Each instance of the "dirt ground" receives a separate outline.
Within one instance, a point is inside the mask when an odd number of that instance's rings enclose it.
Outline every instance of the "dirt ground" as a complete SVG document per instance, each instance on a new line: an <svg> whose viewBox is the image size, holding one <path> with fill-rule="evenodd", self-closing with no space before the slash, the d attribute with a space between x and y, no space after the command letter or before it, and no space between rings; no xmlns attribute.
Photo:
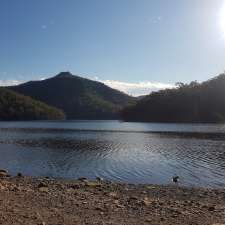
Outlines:
<svg viewBox="0 0 225 225"><path fill-rule="evenodd" d="M0 178L0 224L9 225L114 225L140 225L144 224L157 225L200 225L225 224L225 189L206 189L188 188L176 186L138 185L133 185L123 184L101 181L89 181L85 179L70 181L54 180L45 178L13 177L3 177Z"/></svg>

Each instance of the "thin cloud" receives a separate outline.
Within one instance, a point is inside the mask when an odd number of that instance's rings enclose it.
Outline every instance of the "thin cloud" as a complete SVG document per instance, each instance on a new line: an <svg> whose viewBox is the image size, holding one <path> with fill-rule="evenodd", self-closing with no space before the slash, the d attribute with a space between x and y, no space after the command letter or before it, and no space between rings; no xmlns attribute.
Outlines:
<svg viewBox="0 0 225 225"><path fill-rule="evenodd" d="M150 18L147 20L149 24L156 24L162 22L163 18L161 16L157 16L159 17Z"/></svg>
<svg viewBox="0 0 225 225"><path fill-rule="evenodd" d="M145 95L150 93L153 91L161 90L164 89L171 88L175 87L175 85L163 83L153 82L138 82L134 83L128 82L124 82L113 80L98 80L106 85L119 90L128 94L135 96Z"/></svg>
<svg viewBox="0 0 225 225"><path fill-rule="evenodd" d="M47 25L42 25L41 28L43 29L47 29Z"/></svg>

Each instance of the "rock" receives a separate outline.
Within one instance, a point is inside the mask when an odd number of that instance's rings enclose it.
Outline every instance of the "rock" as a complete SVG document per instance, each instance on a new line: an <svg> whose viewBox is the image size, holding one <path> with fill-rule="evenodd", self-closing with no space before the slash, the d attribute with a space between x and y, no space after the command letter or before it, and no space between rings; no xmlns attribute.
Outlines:
<svg viewBox="0 0 225 225"><path fill-rule="evenodd" d="M94 209L99 211L103 211L105 210L101 207L98 206Z"/></svg>
<svg viewBox="0 0 225 225"><path fill-rule="evenodd" d="M80 188L80 184L74 183L76 184L71 185L70 188L75 189L79 189Z"/></svg>
<svg viewBox="0 0 225 225"><path fill-rule="evenodd" d="M152 202L153 201L150 201L146 196L142 202L145 206L149 206Z"/></svg>
<svg viewBox="0 0 225 225"><path fill-rule="evenodd" d="M210 206L208 209L208 211L214 211L215 209L215 207L214 206Z"/></svg>
<svg viewBox="0 0 225 225"><path fill-rule="evenodd" d="M118 198L118 196L116 192L110 192L109 195L109 197L116 198Z"/></svg>
<svg viewBox="0 0 225 225"><path fill-rule="evenodd" d="M91 182L87 181L86 183L85 181L85 185L88 187L92 187L95 188L96 187L100 187L101 185L99 183L95 182Z"/></svg>
<svg viewBox="0 0 225 225"><path fill-rule="evenodd" d="M156 189L156 187L151 185L146 186L147 189Z"/></svg>
<svg viewBox="0 0 225 225"><path fill-rule="evenodd" d="M88 180L86 177L82 177L78 178L78 180L84 182Z"/></svg>
<svg viewBox="0 0 225 225"><path fill-rule="evenodd" d="M48 193L49 191L50 190L46 187L41 187L40 186L39 191L42 192Z"/></svg>
<svg viewBox="0 0 225 225"><path fill-rule="evenodd" d="M47 187L48 185L46 183L42 182L40 182L38 186L38 188Z"/></svg>
<svg viewBox="0 0 225 225"><path fill-rule="evenodd" d="M46 223L44 222L40 222L42 223L38 223L37 225L46 225Z"/></svg>
<svg viewBox="0 0 225 225"><path fill-rule="evenodd" d="M20 191L22 190L17 186L13 186L13 188L12 186L10 190L15 192Z"/></svg>
<svg viewBox="0 0 225 225"><path fill-rule="evenodd" d="M131 202L132 200L135 201L139 200L139 198L135 196L131 196L129 199Z"/></svg>
<svg viewBox="0 0 225 225"><path fill-rule="evenodd" d="M8 177L9 175L8 176L8 171L4 170L0 170L0 177Z"/></svg>
<svg viewBox="0 0 225 225"><path fill-rule="evenodd" d="M2 184L0 184L0 190L5 190L5 186Z"/></svg>

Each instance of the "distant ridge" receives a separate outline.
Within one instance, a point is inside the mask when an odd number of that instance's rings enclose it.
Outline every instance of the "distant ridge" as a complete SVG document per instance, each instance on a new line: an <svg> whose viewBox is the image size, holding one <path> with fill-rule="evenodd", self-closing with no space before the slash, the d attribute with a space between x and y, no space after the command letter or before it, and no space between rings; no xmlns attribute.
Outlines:
<svg viewBox="0 0 225 225"><path fill-rule="evenodd" d="M183 123L181 122L190 123L194 122L209 123L225 123L225 73L220 75L203 83L192 82L188 84L179 83L177 88L163 90L156 92L154 92L138 101L136 105L125 108L122 112L122 116L123 120L128 121L156 122L176 122Z"/></svg>
<svg viewBox="0 0 225 225"><path fill-rule="evenodd" d="M124 107L135 102L135 98L128 95L117 90L111 88L102 83L84 78L74 75L69 72L62 72L53 77L39 81L33 81L22 84L15 86L8 87L8 88L17 92L33 98L39 100L63 110L65 112L67 119L115 119L119 118L119 111Z"/></svg>

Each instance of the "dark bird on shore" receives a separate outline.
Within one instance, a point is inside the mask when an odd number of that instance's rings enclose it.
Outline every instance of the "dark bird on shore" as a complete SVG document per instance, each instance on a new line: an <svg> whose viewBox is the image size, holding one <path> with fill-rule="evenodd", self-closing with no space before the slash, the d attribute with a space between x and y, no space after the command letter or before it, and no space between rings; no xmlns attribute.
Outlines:
<svg viewBox="0 0 225 225"><path fill-rule="evenodd" d="M100 177L96 177L96 180L100 182L104 181L102 180L104 179Z"/></svg>
<svg viewBox="0 0 225 225"><path fill-rule="evenodd" d="M22 173L18 172L20 173L17 173L17 177L22 177Z"/></svg>
<svg viewBox="0 0 225 225"><path fill-rule="evenodd" d="M172 180L174 183L178 183L180 178L179 176L173 176Z"/></svg>

